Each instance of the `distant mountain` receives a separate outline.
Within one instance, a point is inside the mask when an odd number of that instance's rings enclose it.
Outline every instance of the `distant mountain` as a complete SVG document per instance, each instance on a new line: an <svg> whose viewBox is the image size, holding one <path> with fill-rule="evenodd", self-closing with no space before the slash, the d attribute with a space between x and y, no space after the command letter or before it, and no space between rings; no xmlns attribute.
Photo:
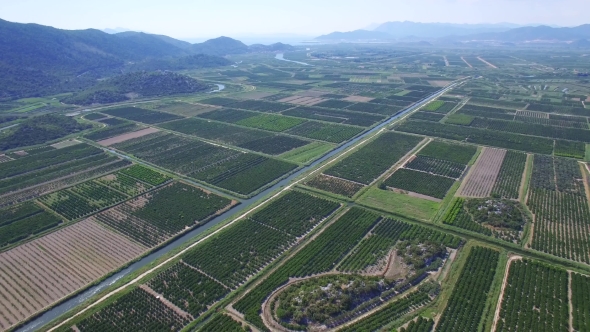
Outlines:
<svg viewBox="0 0 590 332"><path fill-rule="evenodd" d="M153 37L158 39L164 42L184 50L188 50L193 45L187 42L175 39L164 35L148 34L142 32L126 31L127 32L116 33L115 36L124 38L129 37L135 37L144 35Z"/></svg>
<svg viewBox="0 0 590 332"><path fill-rule="evenodd" d="M569 46L573 48L588 49L590 49L590 41L586 39L581 39L571 43Z"/></svg>
<svg viewBox="0 0 590 332"><path fill-rule="evenodd" d="M538 40L549 41L571 41L583 39L590 39L590 24L589 24L579 26L570 28L555 28L547 26L527 27L518 28L499 33L492 33L478 34L465 36L472 40L491 40L507 42L540 41Z"/></svg>
<svg viewBox="0 0 590 332"><path fill-rule="evenodd" d="M131 31L133 30L125 28L119 27L117 27L113 29L111 28L107 28L100 30L102 31L109 34L115 34L123 32Z"/></svg>
<svg viewBox="0 0 590 332"><path fill-rule="evenodd" d="M240 41L226 37L221 37L197 44L192 44L166 36L129 31L110 34L96 29L78 30L63 30L35 24L22 24L0 20L0 99L10 99L55 94L63 92L83 90L94 85L98 79L125 72L143 70L179 70L230 65L229 60L220 57L227 55L246 53L252 51L265 51L275 48L288 48L288 45L279 44L268 46L257 46L252 49Z"/></svg>
<svg viewBox="0 0 590 332"><path fill-rule="evenodd" d="M287 51L291 51L295 49L296 48L292 46L287 44L279 43L269 45L255 44L249 46L249 50L253 52L270 52Z"/></svg>
<svg viewBox="0 0 590 332"><path fill-rule="evenodd" d="M401 38L409 36L414 36L418 38L438 38L455 35L459 36L483 33L494 33L507 31L518 26L506 23L496 24L462 24L440 23L421 23L406 21L402 22L387 22L380 25L374 31L384 32L395 38Z"/></svg>
<svg viewBox="0 0 590 332"><path fill-rule="evenodd" d="M247 53L249 50L248 46L240 41L227 37L223 36L218 38L208 40L202 43L194 44L190 47L190 51L194 53L199 53L211 55L223 55L240 54Z"/></svg>
<svg viewBox="0 0 590 332"><path fill-rule="evenodd" d="M360 30L355 30L348 32L335 32L325 35L320 36L315 38L316 40L329 41L351 41L374 40L388 40L395 39L391 35L385 32L376 31Z"/></svg>

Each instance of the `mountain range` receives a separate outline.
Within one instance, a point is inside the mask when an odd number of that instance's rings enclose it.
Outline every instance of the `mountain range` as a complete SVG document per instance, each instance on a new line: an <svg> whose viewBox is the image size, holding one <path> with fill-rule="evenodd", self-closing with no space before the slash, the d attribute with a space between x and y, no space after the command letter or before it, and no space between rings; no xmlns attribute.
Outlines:
<svg viewBox="0 0 590 332"><path fill-rule="evenodd" d="M347 32L335 32L314 38L317 40L337 42L342 41L394 41L421 40L445 42L482 41L510 42L514 43L536 41L552 41L569 42L590 39L590 25L582 25L577 27L521 26L507 23L493 24L460 24L438 23L419 23L407 22L387 22L379 25L372 30L358 30Z"/></svg>
<svg viewBox="0 0 590 332"><path fill-rule="evenodd" d="M131 31L109 34L96 29L78 30L63 30L36 24L22 24L0 20L0 98L14 98L49 94L83 89L95 83L97 79L125 72L143 70L172 70L226 66L232 64L223 56L255 52L270 52L292 50L292 46L278 43L271 45L254 45L250 47L240 41L227 37L221 37L209 40L202 43L193 44L165 36Z"/></svg>

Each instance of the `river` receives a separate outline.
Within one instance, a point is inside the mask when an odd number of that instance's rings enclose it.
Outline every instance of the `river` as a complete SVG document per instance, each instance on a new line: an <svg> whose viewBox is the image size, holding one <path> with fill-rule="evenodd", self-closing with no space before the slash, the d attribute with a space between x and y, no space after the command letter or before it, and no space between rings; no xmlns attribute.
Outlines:
<svg viewBox="0 0 590 332"><path fill-rule="evenodd" d="M309 165L300 169L293 174L251 198L243 201L239 205L215 218L206 224L187 233L159 249L153 252L96 285L71 298L47 311L29 322L22 327L16 330L20 332L31 331L48 323L69 311L104 289L113 284L118 280L135 271L153 262L167 253L188 243L196 236L225 220L229 216L249 208L262 198L281 189L303 173L309 171L328 159L348 148L373 133L388 125L406 114L413 111L443 93L454 87L458 83L454 83L449 86L423 99L412 106L405 109L364 133L341 146L334 149Z"/></svg>
<svg viewBox="0 0 590 332"><path fill-rule="evenodd" d="M284 61L295 63L308 66L313 66L313 65L303 62L296 61L290 60L284 58L284 53L278 53L277 55L276 53L275 59L279 60Z"/></svg>

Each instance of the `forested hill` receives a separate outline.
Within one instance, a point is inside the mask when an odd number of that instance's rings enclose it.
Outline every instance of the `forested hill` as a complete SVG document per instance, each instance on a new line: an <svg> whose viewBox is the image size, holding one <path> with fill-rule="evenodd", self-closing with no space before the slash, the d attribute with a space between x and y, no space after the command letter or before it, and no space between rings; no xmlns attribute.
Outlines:
<svg viewBox="0 0 590 332"><path fill-rule="evenodd" d="M0 20L0 100L56 94L63 92L84 90L94 85L97 80L125 72L149 70L177 70L206 68L229 65L232 63L223 56L260 50L250 48L241 42L227 37L212 39L200 44L191 44L170 37L137 32L129 32L110 34L95 29L79 30L63 30L36 24L24 24Z"/></svg>
<svg viewBox="0 0 590 332"><path fill-rule="evenodd" d="M138 97L162 96L175 94L190 93L207 90L209 86L198 81L190 77L170 72L135 72L117 76L110 79L103 81L95 86L74 95L61 101L68 103L80 105L101 104L117 102L128 100L131 95Z"/></svg>

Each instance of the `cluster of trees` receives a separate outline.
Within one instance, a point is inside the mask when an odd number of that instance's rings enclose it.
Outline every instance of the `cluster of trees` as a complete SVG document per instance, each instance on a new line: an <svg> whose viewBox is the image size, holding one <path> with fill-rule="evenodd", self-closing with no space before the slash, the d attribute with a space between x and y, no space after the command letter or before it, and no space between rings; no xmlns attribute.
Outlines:
<svg viewBox="0 0 590 332"><path fill-rule="evenodd" d="M69 104L87 105L113 103L128 100L130 95L142 96L146 97L190 93L207 90L210 86L185 75L178 74L170 72L149 72L141 71L139 72L133 72L117 76L99 83L95 86L77 93L72 96L64 98L62 101Z"/></svg>
<svg viewBox="0 0 590 332"><path fill-rule="evenodd" d="M66 136L93 127L86 124L82 124L78 122L73 118L54 114L49 114L31 118L25 121L13 128L9 129L8 134L0 139L0 151L33 145L40 144Z"/></svg>

